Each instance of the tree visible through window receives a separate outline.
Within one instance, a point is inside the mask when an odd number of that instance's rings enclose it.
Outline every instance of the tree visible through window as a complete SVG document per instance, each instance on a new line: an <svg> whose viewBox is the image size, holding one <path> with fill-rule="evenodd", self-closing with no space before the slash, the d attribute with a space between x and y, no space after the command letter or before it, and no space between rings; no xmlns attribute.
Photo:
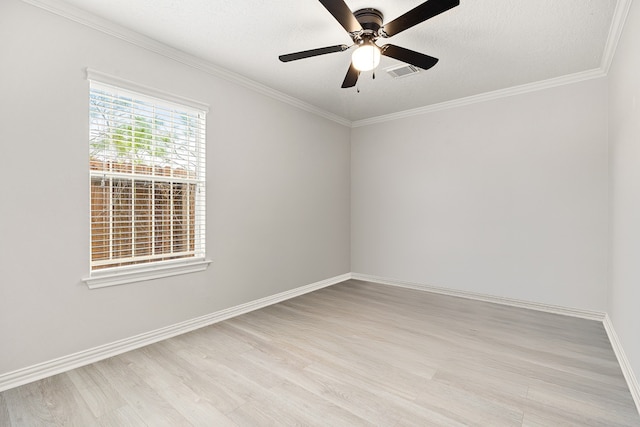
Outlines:
<svg viewBox="0 0 640 427"><path fill-rule="evenodd" d="M173 260L192 257L203 258L205 251L204 223L205 219L205 167L204 154L205 112L94 81L90 82L90 162L91 270Z"/></svg>

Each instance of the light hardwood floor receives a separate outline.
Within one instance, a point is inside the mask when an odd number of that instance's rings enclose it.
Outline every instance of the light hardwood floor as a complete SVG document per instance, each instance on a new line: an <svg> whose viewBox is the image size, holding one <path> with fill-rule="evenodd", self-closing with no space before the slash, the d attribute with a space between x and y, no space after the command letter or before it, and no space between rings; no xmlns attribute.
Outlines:
<svg viewBox="0 0 640 427"><path fill-rule="evenodd" d="M352 280L72 371L0 393L0 426L74 425L79 426L262 426L266 425L353 426L369 425L384 426L640 426L639 416L601 322L592 321Z"/></svg>

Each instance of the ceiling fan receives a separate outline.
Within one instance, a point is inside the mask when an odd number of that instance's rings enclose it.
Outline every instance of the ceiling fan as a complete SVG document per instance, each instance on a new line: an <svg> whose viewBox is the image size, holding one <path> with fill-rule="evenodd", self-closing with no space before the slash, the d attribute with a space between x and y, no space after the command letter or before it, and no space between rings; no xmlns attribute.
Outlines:
<svg viewBox="0 0 640 427"><path fill-rule="evenodd" d="M354 43L351 47L344 44L302 51L279 56L280 61L287 62L332 53L345 51L353 46L358 46L352 55L352 61L341 87L346 88L355 86L361 71L367 71L375 69L379 65L381 54L426 70L432 67L437 63L438 59L421 53L391 44L379 46L375 43L377 39L390 37L459 5L459 0L428 0L383 26L383 15L379 10L372 8L365 8L352 12L343 0L318 0L325 7L348 33Z"/></svg>

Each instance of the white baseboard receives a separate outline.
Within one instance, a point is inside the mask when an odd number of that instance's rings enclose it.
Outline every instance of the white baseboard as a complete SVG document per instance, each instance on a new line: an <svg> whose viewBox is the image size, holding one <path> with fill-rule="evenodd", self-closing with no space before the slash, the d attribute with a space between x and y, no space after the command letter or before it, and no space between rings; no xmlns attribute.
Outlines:
<svg viewBox="0 0 640 427"><path fill-rule="evenodd" d="M606 313L545 304L468 292L437 287L428 285L357 273L351 273L352 279L418 290L500 304L547 312L598 321L602 322L620 366L638 411L640 414L640 386L636 377L626 356L609 317Z"/></svg>
<svg viewBox="0 0 640 427"><path fill-rule="evenodd" d="M608 336L615 354L627 383L637 409L640 414L640 385L625 354L624 350L614 329L613 323L607 314L603 320L603 324Z"/></svg>
<svg viewBox="0 0 640 427"><path fill-rule="evenodd" d="M606 313L551 305L437 287L358 273L348 273L233 307L166 327L100 346L4 374L0 374L0 392L12 388L80 367L203 327L283 301L351 279L359 280L459 297L559 314L593 320L602 321L622 370L637 408L640 413L640 387L616 334L610 319Z"/></svg>
<svg viewBox="0 0 640 427"><path fill-rule="evenodd" d="M0 375L0 391L6 390L93 363L129 351L200 328L243 314L329 286L342 282L351 278L351 273L341 275L243 304L162 328L76 353Z"/></svg>
<svg viewBox="0 0 640 427"><path fill-rule="evenodd" d="M411 282L357 273L351 273L351 278L353 279L419 290L452 296L518 307L581 318L592 320L603 321L607 313L602 312L565 307L541 303L495 296L459 290L449 289Z"/></svg>

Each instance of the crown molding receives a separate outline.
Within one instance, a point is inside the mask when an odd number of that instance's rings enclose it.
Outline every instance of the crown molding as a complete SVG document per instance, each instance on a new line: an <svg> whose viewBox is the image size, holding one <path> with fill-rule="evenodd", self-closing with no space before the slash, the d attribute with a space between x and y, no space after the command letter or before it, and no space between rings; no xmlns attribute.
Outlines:
<svg viewBox="0 0 640 427"><path fill-rule="evenodd" d="M352 128L364 126L428 113L502 98L541 90L607 76L612 62L633 0L617 0L616 7L603 53L600 67L595 69L576 73L531 83L467 97L390 114L354 121L350 124Z"/></svg>
<svg viewBox="0 0 640 427"><path fill-rule="evenodd" d="M159 54L175 61L199 70L295 107L322 117L348 127L352 126L351 121L339 116L247 78L243 76L217 66L210 62L189 54L107 20L58 0L22 0L23 2L117 38L152 52Z"/></svg>
<svg viewBox="0 0 640 427"><path fill-rule="evenodd" d="M473 104L541 90L607 76L633 0L618 0L602 58L601 66L595 69L485 93L385 115L360 120L352 121L254 81L243 76L222 68L202 59L171 47L68 4L60 0L21 0L24 2L120 39L176 61L295 107L348 127L360 127Z"/></svg>
<svg viewBox="0 0 640 427"><path fill-rule="evenodd" d="M618 0L616 6L612 22L602 57L601 68L605 74L608 74L611 65L622 33L625 25L625 23L633 0Z"/></svg>
<svg viewBox="0 0 640 427"><path fill-rule="evenodd" d="M607 76L601 68L585 71L563 76L493 91L467 97L430 105L413 109L356 121L352 122L352 128L370 125L383 122L391 121L438 111L479 103L542 90Z"/></svg>

